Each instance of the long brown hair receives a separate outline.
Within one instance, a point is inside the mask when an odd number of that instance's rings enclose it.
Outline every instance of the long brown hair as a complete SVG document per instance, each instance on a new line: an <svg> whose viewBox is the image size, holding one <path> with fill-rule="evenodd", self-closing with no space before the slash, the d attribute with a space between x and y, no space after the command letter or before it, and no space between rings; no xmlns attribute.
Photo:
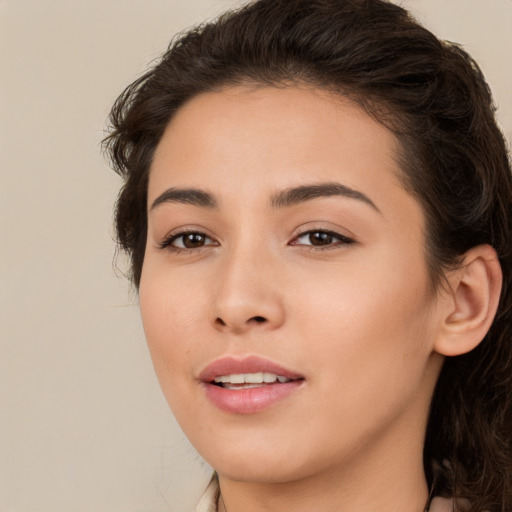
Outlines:
<svg viewBox="0 0 512 512"><path fill-rule="evenodd" d="M471 353L446 359L433 397L424 450L425 474L435 494L455 497L458 510L464 510L459 498L468 498L470 512L510 512L512 508L512 258L512 183L506 143L496 124L491 94L478 66L459 46L441 41L416 22L404 9L382 0L259 0L177 37L159 63L121 93L111 112L111 132L104 142L115 169L125 180L117 203L116 224L119 244L131 257L133 283L138 287L143 263L147 229L146 202L148 175L153 153L171 117L188 100L198 94L232 84L249 82L282 86L292 83L312 84L350 97L396 134L401 146L400 165L404 184L422 205L427 222L426 253L433 284L437 287L446 269L457 264L468 249L487 242L497 251L505 279L497 317L483 342Z"/></svg>

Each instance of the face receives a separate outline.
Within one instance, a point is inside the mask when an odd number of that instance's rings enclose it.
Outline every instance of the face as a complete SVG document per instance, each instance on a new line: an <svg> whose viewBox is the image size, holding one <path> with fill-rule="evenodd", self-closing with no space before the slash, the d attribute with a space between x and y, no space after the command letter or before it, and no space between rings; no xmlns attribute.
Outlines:
<svg viewBox="0 0 512 512"><path fill-rule="evenodd" d="M424 219L419 204L401 186L396 158L397 142L392 134L353 104L322 91L303 88L240 87L199 95L184 105L170 123L156 151L150 174L148 198L148 237L140 287L141 315L154 365L168 403L191 442L222 477L256 481L286 481L342 471L359 464L402 455L400 446L415 447L420 454L428 405L439 367L432 357L432 341L436 334L436 298L429 285L424 246Z"/></svg>

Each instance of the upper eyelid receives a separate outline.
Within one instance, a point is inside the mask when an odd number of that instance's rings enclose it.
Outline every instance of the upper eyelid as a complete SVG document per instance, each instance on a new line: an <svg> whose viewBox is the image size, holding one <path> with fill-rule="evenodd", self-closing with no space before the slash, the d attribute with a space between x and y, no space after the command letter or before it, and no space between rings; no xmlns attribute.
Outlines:
<svg viewBox="0 0 512 512"><path fill-rule="evenodd" d="M345 235L334 229L323 227L308 227L306 228L300 228L295 236L301 236L305 234L313 233L318 232L322 232L329 233L335 235L348 237L348 235Z"/></svg>
<svg viewBox="0 0 512 512"><path fill-rule="evenodd" d="M181 227L173 229L167 232L162 238L162 240L168 239L169 240L173 238L177 238L184 235L195 233L203 235L213 239L215 238L207 229L199 226L191 226L189 227Z"/></svg>
<svg viewBox="0 0 512 512"><path fill-rule="evenodd" d="M313 225L312 227L308 226L303 226L299 228L294 236L296 238L312 233L319 232L327 233L341 238L348 239L355 241L355 236L351 233L347 231L340 228L331 228L323 226L317 226Z"/></svg>
<svg viewBox="0 0 512 512"><path fill-rule="evenodd" d="M303 232L296 235L292 240L292 242L304 236L315 233L325 233L339 239L339 241L347 243L354 243L355 241L353 237L342 234L331 230L321 229L314 229L310 230L307 230ZM294 245L299 245L298 243Z"/></svg>
<svg viewBox="0 0 512 512"><path fill-rule="evenodd" d="M158 244L159 247L164 248L170 246L174 240L176 240L188 234L200 234L213 241L215 243L207 245L220 245L220 242L206 229L202 227L191 226L191 227L176 228L164 236ZM300 227L296 233L288 243L290 245L299 238L308 234L320 232L326 233L345 241L355 242L356 241L353 235L340 232L330 228L317 226L309 227Z"/></svg>
<svg viewBox="0 0 512 512"><path fill-rule="evenodd" d="M162 249L170 247L180 250L196 250L200 248L193 249L183 248L172 246L173 242L181 237L185 236L189 234L199 234L215 242L215 244L209 244L205 247L218 244L217 240L211 235L207 233L205 229L192 227L190 228L180 228L173 230L167 234L158 242L157 246Z"/></svg>

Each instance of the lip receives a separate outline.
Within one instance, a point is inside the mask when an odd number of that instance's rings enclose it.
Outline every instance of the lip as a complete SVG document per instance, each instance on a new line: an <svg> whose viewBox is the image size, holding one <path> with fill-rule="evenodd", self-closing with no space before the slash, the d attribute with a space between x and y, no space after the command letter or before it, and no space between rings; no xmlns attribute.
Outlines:
<svg viewBox="0 0 512 512"><path fill-rule="evenodd" d="M304 381L304 376L299 373L284 367L270 360L257 356L250 356L239 359L231 356L227 356L216 360L209 364L200 372L199 377L206 395L213 405L226 412L237 414L252 414L262 411L286 398L300 388ZM266 372L286 377L292 381L284 383L278 382L248 389L234 390L221 387L213 383L214 378L223 375L250 373Z"/></svg>
<svg viewBox="0 0 512 512"><path fill-rule="evenodd" d="M229 356L223 357L216 360L206 366L199 375L199 379L204 382L210 382L216 377L224 375L247 373L252 373L263 372L272 373L283 376L293 380L302 379L305 377L294 371L288 369L268 359L253 355L240 358Z"/></svg>

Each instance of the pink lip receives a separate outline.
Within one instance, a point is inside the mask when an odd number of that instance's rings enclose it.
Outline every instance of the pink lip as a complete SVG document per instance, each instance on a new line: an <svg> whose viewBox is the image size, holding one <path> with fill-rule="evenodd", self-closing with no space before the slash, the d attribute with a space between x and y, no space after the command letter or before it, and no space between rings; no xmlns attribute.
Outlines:
<svg viewBox="0 0 512 512"><path fill-rule="evenodd" d="M251 414L261 411L282 400L298 389L304 381L304 377L298 373L287 369L269 360L256 356L251 356L240 359L229 356L214 361L201 371L199 378L202 382L207 398L216 406L224 411L237 414ZM258 373L260 372L271 373L293 379L289 382L268 384L253 388L238 390L234 390L221 387L213 383L214 378L223 375L247 373Z"/></svg>
<svg viewBox="0 0 512 512"><path fill-rule="evenodd" d="M257 356L249 356L239 359L232 356L228 356L215 360L204 368L199 375L199 379L205 382L210 382L216 377L224 375L247 373L253 373L264 372L277 374L294 380L305 378L298 373L287 369L267 359Z"/></svg>

